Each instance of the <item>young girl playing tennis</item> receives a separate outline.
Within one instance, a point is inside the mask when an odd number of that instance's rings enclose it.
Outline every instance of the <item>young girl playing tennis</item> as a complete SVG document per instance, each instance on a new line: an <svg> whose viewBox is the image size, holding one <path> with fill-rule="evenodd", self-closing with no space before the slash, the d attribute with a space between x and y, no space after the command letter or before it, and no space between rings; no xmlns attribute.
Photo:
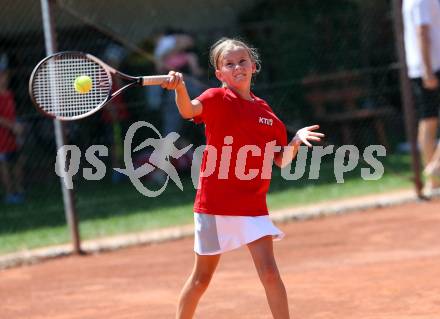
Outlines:
<svg viewBox="0 0 440 319"><path fill-rule="evenodd" d="M301 143L311 146L310 141L319 141L323 134L315 132L317 125L306 127L298 131L288 145L286 129L265 101L255 96L251 91L251 79L259 70L260 65L257 51L239 40L222 38L211 47L210 56L211 63L215 69L215 75L222 83L222 88L210 88L192 101L188 95L182 74L172 71L168 74L172 76L162 87L175 91L178 109L183 118L192 119L197 123L204 122L207 148L214 147L221 156L217 159L213 173L206 177L202 174L209 165L207 149L203 154L200 179L194 207L195 217L195 263L194 268L180 295L176 318L181 319L192 318L199 300L208 286L222 253L247 244L259 276L264 288L273 317L277 319L289 318L287 295L274 258L272 240L280 239L285 235L270 221L266 204L266 196L271 178L263 171L265 147L272 141L279 146L288 146L270 158L270 168L273 160L278 167L284 167L293 160Z"/></svg>

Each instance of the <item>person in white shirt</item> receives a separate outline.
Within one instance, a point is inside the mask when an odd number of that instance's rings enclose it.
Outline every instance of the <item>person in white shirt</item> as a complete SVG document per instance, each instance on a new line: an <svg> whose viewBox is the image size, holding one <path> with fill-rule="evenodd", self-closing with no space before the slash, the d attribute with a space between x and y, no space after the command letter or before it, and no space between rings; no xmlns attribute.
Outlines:
<svg viewBox="0 0 440 319"><path fill-rule="evenodd" d="M425 166L424 172L427 176L426 190L429 191L435 188L440 188L440 146L437 142L437 133L439 121L440 95L440 0L403 0L402 15L403 13L405 49L408 72L411 82L419 119L418 140L423 162Z"/></svg>

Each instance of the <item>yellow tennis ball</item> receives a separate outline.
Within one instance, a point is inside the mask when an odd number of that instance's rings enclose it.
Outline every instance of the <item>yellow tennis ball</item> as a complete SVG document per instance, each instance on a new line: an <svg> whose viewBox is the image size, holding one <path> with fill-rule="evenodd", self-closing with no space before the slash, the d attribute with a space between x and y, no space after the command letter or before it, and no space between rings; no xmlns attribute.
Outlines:
<svg viewBox="0 0 440 319"><path fill-rule="evenodd" d="M83 75L77 77L74 82L74 87L77 92L81 94L85 94L89 92L92 88L93 85L92 80L89 76L85 75Z"/></svg>

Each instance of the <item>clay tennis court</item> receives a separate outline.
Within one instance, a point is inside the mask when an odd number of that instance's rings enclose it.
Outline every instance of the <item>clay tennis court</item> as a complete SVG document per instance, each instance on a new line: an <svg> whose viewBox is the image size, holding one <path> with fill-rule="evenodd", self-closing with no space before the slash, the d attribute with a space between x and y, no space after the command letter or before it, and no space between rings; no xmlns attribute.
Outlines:
<svg viewBox="0 0 440 319"><path fill-rule="evenodd" d="M293 318L358 318L413 318L422 319L440 318L440 199L431 202L415 203L280 225L287 235L284 240L275 244L280 269L287 287ZM43 318L59 319L63 318L99 319L173 318L177 296L192 266L192 238L155 245L132 248L93 256L60 258L35 265L0 271L0 317L9 319L20 318ZM271 318L262 287L259 282L247 249L241 249L224 255L210 287L201 302L196 318L210 319L233 318Z"/></svg>

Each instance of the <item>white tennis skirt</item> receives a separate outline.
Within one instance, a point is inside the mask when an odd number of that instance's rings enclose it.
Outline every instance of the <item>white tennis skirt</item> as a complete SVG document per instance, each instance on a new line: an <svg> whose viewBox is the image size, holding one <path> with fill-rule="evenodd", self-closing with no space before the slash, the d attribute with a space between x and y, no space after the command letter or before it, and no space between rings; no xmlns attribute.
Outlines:
<svg viewBox="0 0 440 319"><path fill-rule="evenodd" d="M284 237L284 233L275 226L268 215L260 216L231 216L215 215L199 213L194 213L195 229L194 251L200 255L211 255L220 254L237 248L247 244L265 236L272 236L275 241L280 240Z"/></svg>

